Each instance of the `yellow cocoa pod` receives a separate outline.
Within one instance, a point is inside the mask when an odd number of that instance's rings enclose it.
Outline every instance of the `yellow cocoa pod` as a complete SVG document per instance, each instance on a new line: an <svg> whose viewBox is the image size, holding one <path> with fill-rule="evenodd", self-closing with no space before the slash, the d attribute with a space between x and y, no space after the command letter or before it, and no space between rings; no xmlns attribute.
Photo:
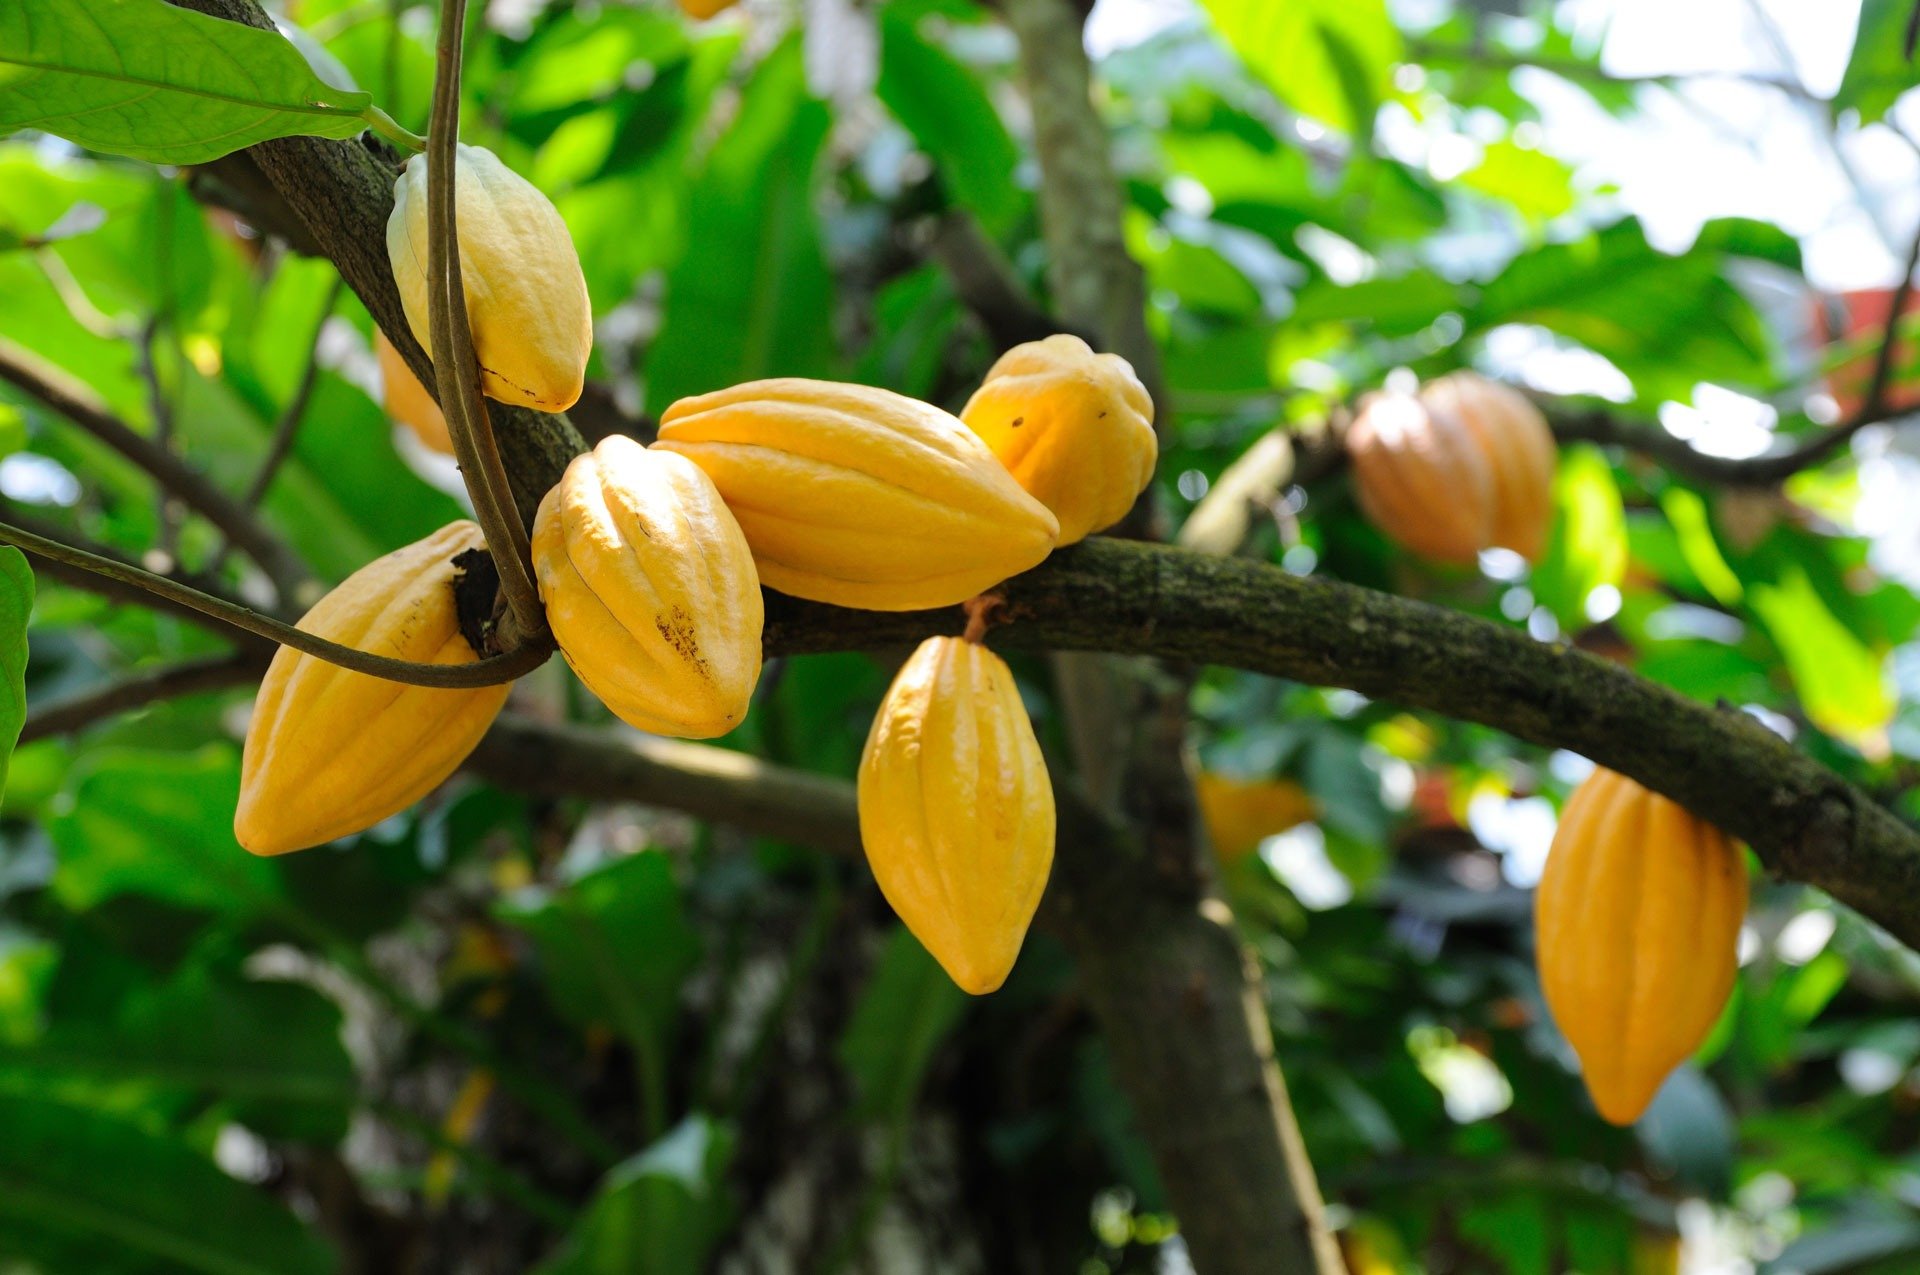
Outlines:
<svg viewBox="0 0 1920 1275"><path fill-rule="evenodd" d="M957 604L1041 562L1055 545L1059 527L1053 515L1015 482L985 444L955 416L884 389L790 377L749 383L673 403L661 418L657 448L684 454L708 473L741 524L765 585L798 597L872 610L912 610Z"/></svg>
<svg viewBox="0 0 1920 1275"><path fill-rule="evenodd" d="M1491 544L1513 550L1534 563L1544 555L1553 518L1557 451L1552 432L1543 414L1532 401L1513 387L1463 370L1427 383L1418 394L1430 411L1455 418L1468 429L1488 463L1493 485Z"/></svg>
<svg viewBox="0 0 1920 1275"><path fill-rule="evenodd" d="M442 454L453 455L453 448L447 424L437 403L383 332L375 329L375 347L382 378L383 406L389 418L409 429L426 448Z"/></svg>
<svg viewBox="0 0 1920 1275"><path fill-rule="evenodd" d="M1365 399L1347 434L1347 447L1353 463L1356 496L1364 513L1387 536L1416 553L1439 562L1469 565L1492 543L1494 482L1490 467L1473 434L1456 416L1434 410L1414 396L1379 392Z"/></svg>
<svg viewBox="0 0 1920 1275"><path fill-rule="evenodd" d="M234 834L244 847L256 854L277 854L313 846L363 830L411 805L448 778L481 739L507 698L509 685L450 690L409 685L367 675L282 647L262 680L246 737ZM480 528L461 520L366 565L321 599L297 625L303 630L365 652L415 662L461 665L478 659L459 630L454 599L455 555L485 545Z"/></svg>
<svg viewBox="0 0 1920 1275"><path fill-rule="evenodd" d="M997 360L962 412L962 420L984 440L1020 484L1053 512L1060 523L1060 545L1075 543L1122 520L1151 479L1158 454L1151 398L1127 361L1115 354L1097 354L1079 337L1063 334L1013 347Z"/></svg>
<svg viewBox="0 0 1920 1275"><path fill-rule="evenodd" d="M875 878L893 910L961 988L977 996L997 989L1011 970L1049 875L1055 840L1055 806L1048 774L1011 671L996 654L963 638L935 637L925 640L898 673L876 714L858 772L858 807L863 844Z"/></svg>
<svg viewBox="0 0 1920 1275"><path fill-rule="evenodd" d="M484 393L497 400L555 413L569 407L580 397L593 336L590 301L575 247L558 210L537 188L503 164L490 150L462 144L457 147L455 198L462 273L470 325ZM431 351L427 279L429 231L426 156L411 158L395 184L395 205L387 225L387 244L395 281L415 338Z"/></svg>
<svg viewBox="0 0 1920 1275"><path fill-rule="evenodd" d="M1202 818L1217 856L1224 862L1233 862L1256 850L1262 841L1318 816L1318 803L1299 783L1285 779L1244 780L1203 770L1195 776L1196 797Z"/></svg>
<svg viewBox="0 0 1920 1275"><path fill-rule="evenodd" d="M1671 1070L1694 1052L1717 1020L1736 978L1738 939L1747 899L1744 858L1732 839L1677 804L1618 774L1600 769L1579 785L1563 812L1535 898L1537 962L1548 1008L1581 1059L1584 1080L1600 1114L1614 1124L1628 1125L1640 1117Z"/></svg>
<svg viewBox="0 0 1920 1275"><path fill-rule="evenodd" d="M705 472L681 455L649 450L617 434L574 460L539 505L531 543L539 590L556 642L582 682L625 722L651 733L700 738L722 735L742 721L760 672L763 601L750 550L738 525Z"/></svg>

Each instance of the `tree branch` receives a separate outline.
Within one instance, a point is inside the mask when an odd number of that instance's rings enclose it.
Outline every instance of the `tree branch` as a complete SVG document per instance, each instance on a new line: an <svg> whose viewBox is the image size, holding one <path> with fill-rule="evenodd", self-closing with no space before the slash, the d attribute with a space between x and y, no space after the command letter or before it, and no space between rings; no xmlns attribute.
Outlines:
<svg viewBox="0 0 1920 1275"><path fill-rule="evenodd" d="M266 666L268 657L262 651L253 649L170 664L136 673L60 700L41 705L28 714L18 741L22 745L47 737L75 733L106 718L151 704L187 695L242 686L257 679Z"/></svg>
<svg viewBox="0 0 1920 1275"><path fill-rule="evenodd" d="M310 578L299 556L246 508L173 452L135 430L117 416L88 387L5 338L0 338L0 378L76 425L151 475L164 489L206 519L239 546L271 580L283 605L298 602L300 587Z"/></svg>
<svg viewBox="0 0 1920 1275"><path fill-rule="evenodd" d="M1412 600L1242 559L1216 559L1166 547L1096 538L1055 553L1046 563L996 589L1007 599L990 644L1031 649L1106 650L1231 667L1316 685L1345 687L1388 702L1493 727L1543 747L1568 749L1663 793L1749 844L1776 874L1823 888L1910 946L1920 947L1920 834L1855 787L1736 709L1705 706L1610 662L1565 646L1539 643L1519 630ZM966 621L960 608L914 614L848 611L768 594L766 649L770 655L904 646L935 632L959 634Z"/></svg>
<svg viewBox="0 0 1920 1275"><path fill-rule="evenodd" d="M855 857L862 853L857 811L851 784L778 766L716 746L643 736L624 737L576 725L546 725L509 714L501 717L466 763L466 768L504 789L546 796L565 796L656 805L838 855Z"/></svg>

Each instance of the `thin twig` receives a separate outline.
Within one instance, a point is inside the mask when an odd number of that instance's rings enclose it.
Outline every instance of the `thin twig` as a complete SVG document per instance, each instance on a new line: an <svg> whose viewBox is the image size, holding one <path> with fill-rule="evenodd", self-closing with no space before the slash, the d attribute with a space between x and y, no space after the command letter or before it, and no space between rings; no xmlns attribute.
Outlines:
<svg viewBox="0 0 1920 1275"><path fill-rule="evenodd" d="M7 339L0 337L0 378L72 422L149 474L163 488L232 539L267 575L283 603L295 602L310 575L295 552L250 511L219 488L208 477L119 418L90 388Z"/></svg>
<svg viewBox="0 0 1920 1275"><path fill-rule="evenodd" d="M476 514L499 572L501 588L518 629L510 645L548 645L547 624L531 571L531 552L526 528L517 513L480 384L461 275L457 217L457 154L462 44L467 0L447 0L442 9L428 155L429 251L429 309L433 363L439 373L440 402Z"/></svg>
<svg viewBox="0 0 1920 1275"><path fill-rule="evenodd" d="M550 652L543 648L526 648L465 664L425 664L379 656L326 640L245 607L205 593L174 580L110 558L96 555L5 523L0 523L0 543L10 543L36 556L113 579L190 608L247 633L257 635L354 671L407 684L444 688L474 688L512 681L544 663Z"/></svg>
<svg viewBox="0 0 1920 1275"><path fill-rule="evenodd" d="M330 287L308 347L308 353L301 377L278 419L267 451L254 477L242 498L243 505L250 509L258 509L291 449L318 381L320 366L320 344L344 286L337 276Z"/></svg>
<svg viewBox="0 0 1920 1275"><path fill-rule="evenodd" d="M267 664L263 654L255 649L189 660L142 671L34 709L28 714L18 741L23 744L51 736L75 733L108 717L165 700L244 685L256 679Z"/></svg>

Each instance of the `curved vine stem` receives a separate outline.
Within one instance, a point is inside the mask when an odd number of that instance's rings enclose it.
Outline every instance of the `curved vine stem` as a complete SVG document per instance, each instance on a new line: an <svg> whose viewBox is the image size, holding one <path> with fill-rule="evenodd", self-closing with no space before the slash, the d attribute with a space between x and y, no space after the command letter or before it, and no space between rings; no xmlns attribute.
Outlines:
<svg viewBox="0 0 1920 1275"><path fill-rule="evenodd" d="M442 9L428 149L430 351L437 374L441 403L455 451L500 578L501 586L517 629L510 646L548 646L546 618L532 577L530 541L515 506L481 389L461 273L457 220L457 142L462 48L467 0L447 0Z"/></svg>
<svg viewBox="0 0 1920 1275"><path fill-rule="evenodd" d="M376 655L326 640L238 604L220 599L161 575L81 550L5 523L0 523L0 540L39 557L106 577L191 609L241 631L260 636L353 671L393 681L436 688L466 689L511 682L545 662L551 652L543 645L525 647L471 663L447 665L416 663Z"/></svg>

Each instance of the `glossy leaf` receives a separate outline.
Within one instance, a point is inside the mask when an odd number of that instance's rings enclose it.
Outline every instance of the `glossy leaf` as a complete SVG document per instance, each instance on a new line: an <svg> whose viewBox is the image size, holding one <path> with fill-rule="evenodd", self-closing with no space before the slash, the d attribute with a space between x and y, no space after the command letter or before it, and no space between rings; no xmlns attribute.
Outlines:
<svg viewBox="0 0 1920 1275"><path fill-rule="evenodd" d="M161 163L186 164L205 162L263 140L299 134L348 139L365 129L370 96L326 85L285 37L175 7L160 0L12 0L0 14L0 132L31 128L52 132L92 149Z"/></svg>

